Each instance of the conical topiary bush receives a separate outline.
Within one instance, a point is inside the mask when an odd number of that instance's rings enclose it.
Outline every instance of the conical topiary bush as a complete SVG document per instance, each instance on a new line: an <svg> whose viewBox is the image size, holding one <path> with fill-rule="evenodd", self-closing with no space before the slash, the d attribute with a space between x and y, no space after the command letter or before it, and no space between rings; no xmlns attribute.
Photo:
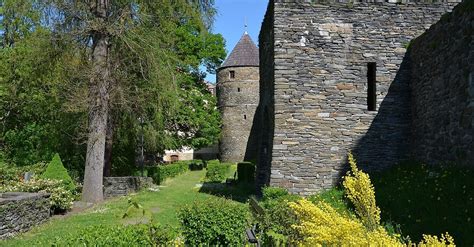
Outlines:
<svg viewBox="0 0 474 247"><path fill-rule="evenodd" d="M71 177L69 175L66 169L63 165L61 160L59 154L56 153L51 161L48 165L45 171L41 176L41 178L46 179L62 180L64 185L67 190L74 191L75 189L75 184Z"/></svg>

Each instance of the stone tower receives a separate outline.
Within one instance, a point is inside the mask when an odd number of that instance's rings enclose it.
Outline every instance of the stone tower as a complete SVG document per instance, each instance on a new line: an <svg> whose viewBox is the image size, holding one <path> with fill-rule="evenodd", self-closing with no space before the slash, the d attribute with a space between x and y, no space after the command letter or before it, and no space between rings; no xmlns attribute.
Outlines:
<svg viewBox="0 0 474 247"><path fill-rule="evenodd" d="M256 109L259 102L259 57L258 48L247 33L245 32L229 56L217 71L217 88L218 106L221 113L223 124L221 138L219 146L220 158L223 161L228 161L237 162L250 159L256 152L257 145L248 140L251 130Z"/></svg>

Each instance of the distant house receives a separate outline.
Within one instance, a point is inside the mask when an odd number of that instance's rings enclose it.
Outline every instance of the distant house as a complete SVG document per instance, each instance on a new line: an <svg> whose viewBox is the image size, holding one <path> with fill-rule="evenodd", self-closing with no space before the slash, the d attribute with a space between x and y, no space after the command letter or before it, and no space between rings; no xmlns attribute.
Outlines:
<svg viewBox="0 0 474 247"><path fill-rule="evenodd" d="M216 85L210 82L206 81L205 83L209 92L214 96L216 96Z"/></svg>
<svg viewBox="0 0 474 247"><path fill-rule="evenodd" d="M171 162L186 160L190 160L197 159L206 160L217 159L218 157L218 148L217 144L212 146L203 148L196 150L193 149L188 147L184 147L183 149L179 150L165 150L165 154L163 157L163 161L168 163Z"/></svg>

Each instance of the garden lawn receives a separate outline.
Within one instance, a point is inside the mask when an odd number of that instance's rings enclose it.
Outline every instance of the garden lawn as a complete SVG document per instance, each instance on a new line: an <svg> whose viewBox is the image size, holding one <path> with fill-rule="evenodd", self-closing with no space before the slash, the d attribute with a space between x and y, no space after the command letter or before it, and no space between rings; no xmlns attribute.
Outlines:
<svg viewBox="0 0 474 247"><path fill-rule="evenodd" d="M123 197L110 200L95 206L81 213L65 216L56 216L43 225L36 227L32 230L13 239L5 241L0 241L0 246L38 246L38 242L45 242L69 233L73 233L92 225L103 225L134 224L149 221L141 213L136 211L129 217L122 219L123 215L129 206L127 197ZM146 211L150 214L151 212L153 222L172 227L178 227L179 223L176 214L177 210L182 206L197 200L205 200L215 196L204 193L199 193L199 189L196 184L201 183L206 171L190 171L184 174L169 180L165 181L159 192L143 191L130 197L143 206Z"/></svg>

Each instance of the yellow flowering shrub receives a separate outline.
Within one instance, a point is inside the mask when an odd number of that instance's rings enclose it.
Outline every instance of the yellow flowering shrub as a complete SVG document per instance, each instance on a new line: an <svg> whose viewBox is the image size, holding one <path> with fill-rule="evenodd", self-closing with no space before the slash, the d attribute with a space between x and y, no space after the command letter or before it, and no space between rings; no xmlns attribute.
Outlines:
<svg viewBox="0 0 474 247"><path fill-rule="evenodd" d="M403 246L396 238L389 235L383 227L379 226L372 231L368 230L357 218L351 218L340 214L333 208L325 202L318 202L314 204L304 199L294 202L290 202L289 205L294 212L298 219L299 223L292 226L304 239L297 243L304 246L354 246L366 246L370 245L383 246Z"/></svg>
<svg viewBox="0 0 474 247"><path fill-rule="evenodd" d="M401 242L397 236L391 236L380 224L380 209L376 206L375 193L374 188L368 175L357 168L356 162L352 154L349 154L349 162L351 170L344 179L343 184L346 195L354 205L358 217L340 213L334 208L325 202L321 201L313 203L305 199L301 199L295 202L289 202L288 205L292 211L296 218L296 223L291 225L291 228L295 230L299 237L296 244L303 246L406 246L410 247L417 246L422 247L455 246L454 239L447 233L440 236L423 235L423 239L419 244L410 243L406 244Z"/></svg>
<svg viewBox="0 0 474 247"><path fill-rule="evenodd" d="M447 233L441 235L441 237L434 236L428 235L423 235L423 239L422 240L418 245L420 247L444 247L448 246L450 247L455 246L454 239L454 238Z"/></svg>
<svg viewBox="0 0 474 247"><path fill-rule="evenodd" d="M380 209L376 206L375 197L375 191L368 174L365 173L357 168L356 161L351 153L349 153L348 158L351 170L344 178L343 184L347 198L353 203L357 214L360 218L366 227L372 230L376 229L380 224Z"/></svg>

